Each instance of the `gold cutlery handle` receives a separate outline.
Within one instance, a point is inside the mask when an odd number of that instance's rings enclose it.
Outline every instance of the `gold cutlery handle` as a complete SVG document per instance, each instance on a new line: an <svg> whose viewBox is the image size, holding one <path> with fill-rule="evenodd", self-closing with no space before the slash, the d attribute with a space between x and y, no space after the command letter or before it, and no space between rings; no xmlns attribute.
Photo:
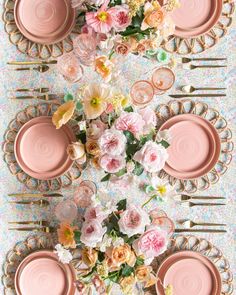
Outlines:
<svg viewBox="0 0 236 295"><path fill-rule="evenodd" d="M36 65L51 64L56 64L57 62L57 60L50 60L48 61L15 61L7 62L8 65Z"/></svg>
<svg viewBox="0 0 236 295"><path fill-rule="evenodd" d="M228 226L226 224L214 223L195 223L196 226Z"/></svg>
<svg viewBox="0 0 236 295"><path fill-rule="evenodd" d="M205 196L207 197L201 196L190 196L190 199L199 200L221 200L226 198L224 197L217 197L211 196L213 197L209 197Z"/></svg>
<svg viewBox="0 0 236 295"><path fill-rule="evenodd" d="M227 205L225 203L192 203L191 206L218 206Z"/></svg>
<svg viewBox="0 0 236 295"><path fill-rule="evenodd" d="M191 232L194 233L224 233L228 232L226 230L222 230L208 229L175 229L175 233Z"/></svg>
<svg viewBox="0 0 236 295"><path fill-rule="evenodd" d="M200 88L199 86L199 88L195 88L195 90L225 90L228 89L224 87L220 88L208 87L204 87Z"/></svg>
<svg viewBox="0 0 236 295"><path fill-rule="evenodd" d="M193 68L224 68L228 66L225 65L193 65Z"/></svg>
<svg viewBox="0 0 236 295"><path fill-rule="evenodd" d="M32 68L28 67L22 67L24 68L19 68L13 69L16 71L20 71L33 70Z"/></svg>
<svg viewBox="0 0 236 295"><path fill-rule="evenodd" d="M25 99L36 99L39 97L35 96L16 96L14 97L9 98L12 99L18 99L16 100L20 99L18 100Z"/></svg>
<svg viewBox="0 0 236 295"><path fill-rule="evenodd" d="M172 95L173 94L169 95L170 97L175 98L183 98L188 97L192 98L201 97L224 97L227 95L225 94L174 94Z"/></svg>
<svg viewBox="0 0 236 295"><path fill-rule="evenodd" d="M228 59L226 58L193 58L190 60L195 61L223 61Z"/></svg>

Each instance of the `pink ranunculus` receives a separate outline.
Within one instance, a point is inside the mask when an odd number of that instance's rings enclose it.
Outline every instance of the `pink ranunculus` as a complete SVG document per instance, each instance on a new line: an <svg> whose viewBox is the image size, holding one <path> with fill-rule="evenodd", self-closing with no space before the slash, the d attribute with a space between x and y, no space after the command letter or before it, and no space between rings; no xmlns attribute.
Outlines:
<svg viewBox="0 0 236 295"><path fill-rule="evenodd" d="M95 219L101 223L105 220L108 216L107 212L105 211L101 205L96 205L98 206L91 206L86 209L84 216L86 222L88 222Z"/></svg>
<svg viewBox="0 0 236 295"><path fill-rule="evenodd" d="M145 108L139 110L139 113L142 117L145 122L144 131L145 133L149 133L153 128L154 130L157 123L157 120L156 115L153 109L149 107L145 107Z"/></svg>
<svg viewBox="0 0 236 295"><path fill-rule="evenodd" d="M94 219L87 222L84 222L82 227L81 230L81 235L80 239L82 243L83 243L88 247L96 247L97 243L101 242L104 235L107 229L106 227L102 227L101 223L98 220Z"/></svg>
<svg viewBox="0 0 236 295"><path fill-rule="evenodd" d="M131 23L131 18L129 15L129 9L128 5L119 5L112 7L110 10L113 20L113 27L117 32L124 31Z"/></svg>
<svg viewBox="0 0 236 295"><path fill-rule="evenodd" d="M126 138L124 134L122 132L115 129L107 129L101 136L98 143L99 143L100 150L102 154L116 155L120 155L124 152L126 144Z"/></svg>
<svg viewBox="0 0 236 295"><path fill-rule="evenodd" d="M123 156L117 155L119 156L114 156L106 154L102 156L100 160L100 164L101 168L105 170L106 172L111 173L115 173L119 171L125 167L126 163L125 159Z"/></svg>
<svg viewBox="0 0 236 295"><path fill-rule="evenodd" d="M160 229L158 226L154 225L150 225L147 229L145 233L136 240L133 243L133 249L134 249L137 256L144 255L145 259L149 260L149 261L163 253L167 248L168 241L168 237L166 232Z"/></svg>
<svg viewBox="0 0 236 295"><path fill-rule="evenodd" d="M146 211L141 208L141 207L133 205L129 205L127 209L122 213L120 215L120 219L118 223L119 225L120 231L124 234L128 235L128 237L130 237L136 234L143 234L147 225L150 225L150 220L149 216Z"/></svg>
<svg viewBox="0 0 236 295"><path fill-rule="evenodd" d="M143 131L144 125L145 127L145 122L142 118L140 114L133 112L127 113L129 112L122 112L120 116L115 122L115 128L118 130L126 131L125 130L129 131L135 135L135 136L139 136Z"/></svg>
<svg viewBox="0 0 236 295"><path fill-rule="evenodd" d="M90 124L88 129L87 130L87 136L89 139L96 140L102 135L106 128L106 124L101 121L102 120L96 119L98 120L93 120Z"/></svg>
<svg viewBox="0 0 236 295"><path fill-rule="evenodd" d="M145 145L140 149L142 150L137 151L134 156L133 159L142 165L147 172L154 173L159 171L164 168L165 163L168 158L168 154L166 149L163 146L152 141L149 141L145 143Z"/></svg>

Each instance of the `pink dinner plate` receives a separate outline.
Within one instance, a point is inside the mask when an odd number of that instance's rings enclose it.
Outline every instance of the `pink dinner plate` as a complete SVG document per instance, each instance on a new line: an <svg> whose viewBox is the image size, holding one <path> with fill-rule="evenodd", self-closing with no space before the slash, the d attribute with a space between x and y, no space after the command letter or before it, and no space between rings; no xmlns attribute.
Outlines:
<svg viewBox="0 0 236 295"><path fill-rule="evenodd" d="M51 295L75 295L75 287L74 283L75 279L75 273L72 267L68 264L63 264L58 261L58 256L51 251L45 250L35 252L29 255L21 262L16 271L15 278L15 287L17 295L40 295L44 294Z"/></svg>
<svg viewBox="0 0 236 295"><path fill-rule="evenodd" d="M61 41L69 35L73 28L75 23L76 14L74 9L72 8L69 0L16 0L14 8L14 16L16 24L21 33L28 39L34 42L42 44L51 44L56 43Z"/></svg>
<svg viewBox="0 0 236 295"><path fill-rule="evenodd" d="M168 129L171 137L171 143L168 149L169 157L164 168L167 173L172 176L179 179L194 179L203 176L213 169L219 159L221 147L221 142L217 131L211 123L202 117L192 114L185 114L181 115L178 115L168 120L161 126L160 130Z"/></svg>
<svg viewBox="0 0 236 295"><path fill-rule="evenodd" d="M173 295L220 295L221 293L222 284L220 274L218 270L214 264L207 258L199 253L192 251L181 251L171 255L166 259L163 262L160 266L157 273L157 277L156 290L158 295L164 295L164 290L168 285L172 285L173 289Z"/></svg>
<svg viewBox="0 0 236 295"><path fill-rule="evenodd" d="M174 34L179 37L186 38L190 38L199 36L207 32L216 24L220 17L222 12L223 4L223 0L180 0L180 7L174 10L171 15L176 27Z"/></svg>
<svg viewBox="0 0 236 295"><path fill-rule="evenodd" d="M33 177L40 180L48 180L53 179L62 175L70 169L73 163L73 162L69 157L66 151L68 145L75 141L75 136L69 126L65 125L57 130L52 121L52 117L42 116L32 119L22 126L17 135L14 144L14 151L17 162L24 172Z"/></svg>

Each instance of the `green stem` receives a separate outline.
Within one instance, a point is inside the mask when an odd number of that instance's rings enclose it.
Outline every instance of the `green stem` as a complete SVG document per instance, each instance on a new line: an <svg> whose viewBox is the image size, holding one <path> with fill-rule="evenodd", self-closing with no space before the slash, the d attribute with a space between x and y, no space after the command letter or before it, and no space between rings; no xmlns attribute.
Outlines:
<svg viewBox="0 0 236 295"><path fill-rule="evenodd" d="M157 197L157 195L154 195L150 197L142 206L142 208L146 206L150 201Z"/></svg>
<svg viewBox="0 0 236 295"><path fill-rule="evenodd" d="M115 52L116 51L112 50L109 55L108 59L110 60L113 55Z"/></svg>

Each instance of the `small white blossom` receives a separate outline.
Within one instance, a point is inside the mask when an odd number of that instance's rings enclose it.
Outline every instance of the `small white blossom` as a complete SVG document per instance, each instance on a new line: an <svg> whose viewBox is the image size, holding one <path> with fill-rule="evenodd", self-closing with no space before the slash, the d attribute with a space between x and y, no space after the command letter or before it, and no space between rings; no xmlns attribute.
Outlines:
<svg viewBox="0 0 236 295"><path fill-rule="evenodd" d="M169 130L165 129L166 130L160 131L158 132L156 136L156 140L159 142L161 142L163 140L169 143L171 142L171 136Z"/></svg>
<svg viewBox="0 0 236 295"><path fill-rule="evenodd" d="M102 240L103 241L97 244L99 245L97 245L101 252L105 252L106 250L106 248L110 247L112 244L112 238L110 237L106 234L105 234Z"/></svg>
<svg viewBox="0 0 236 295"><path fill-rule="evenodd" d="M73 257L70 251L64 248L61 244L57 244L55 247L56 251L53 252L56 253L58 255L59 261L63 263L64 264L68 264L73 258Z"/></svg>
<svg viewBox="0 0 236 295"><path fill-rule="evenodd" d="M119 246L124 245L124 239L120 237L116 237L118 238L113 238L112 243L114 247L118 247Z"/></svg>

